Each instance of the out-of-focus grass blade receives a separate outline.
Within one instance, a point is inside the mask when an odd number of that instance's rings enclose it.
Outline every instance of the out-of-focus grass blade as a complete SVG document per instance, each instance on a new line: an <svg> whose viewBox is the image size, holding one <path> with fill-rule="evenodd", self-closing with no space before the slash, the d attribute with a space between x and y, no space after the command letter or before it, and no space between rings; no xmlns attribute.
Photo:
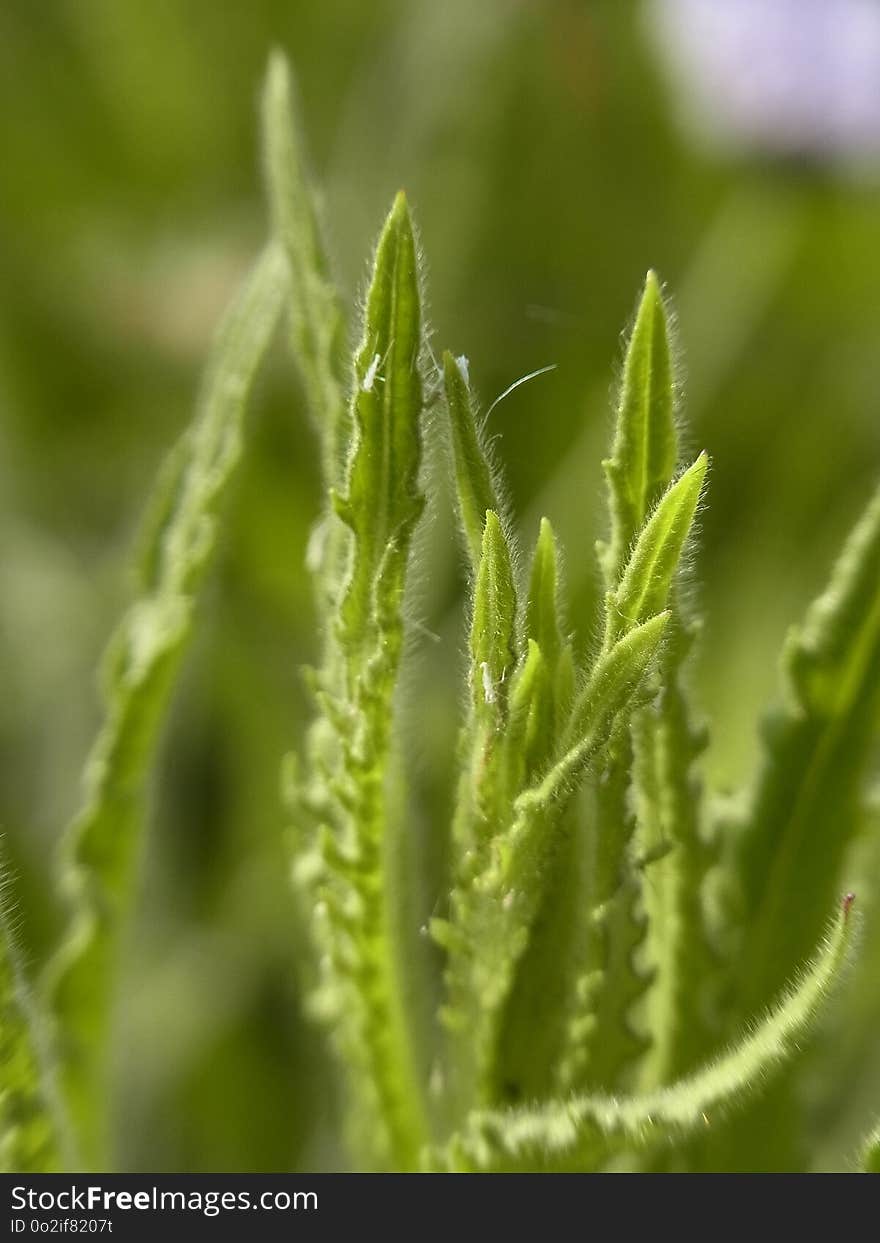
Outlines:
<svg viewBox="0 0 880 1243"><path fill-rule="evenodd" d="M345 323L321 232L320 213L312 181L307 172L304 145L297 119L293 76L287 59L277 50L271 56L262 98L262 122L265 177L274 234L283 248L290 267L289 316L294 356L304 379L310 410L322 440L322 462L327 487L339 486L349 439L350 420L346 400Z"/></svg>
<svg viewBox="0 0 880 1243"><path fill-rule="evenodd" d="M273 244L266 249L222 322L204 381L193 426L160 485L161 495L152 505L152 544L144 557L144 587L111 640L104 666L105 722L86 766L84 805L63 839L61 881L71 912L67 931L49 968L48 980L61 1085L85 1162L93 1168L105 1151L104 1117L107 1048L120 930L132 901L132 882L144 815L144 797L150 766L181 658L190 635L196 594L210 563L216 535L216 512L241 452L241 425L250 384L273 334L286 291L288 272L284 254Z"/></svg>
<svg viewBox="0 0 880 1243"><path fill-rule="evenodd" d="M787 689L783 706L765 722L762 765L734 841L731 880L740 888L741 904L738 913L742 942L737 954L738 995L741 1012L767 1000L816 934L833 889L840 884L840 873L847 848L862 822L861 810L866 763L878 734L877 708L880 691L880 494L878 490L847 541L825 592L812 605L802 626L791 631L782 657Z"/></svg>

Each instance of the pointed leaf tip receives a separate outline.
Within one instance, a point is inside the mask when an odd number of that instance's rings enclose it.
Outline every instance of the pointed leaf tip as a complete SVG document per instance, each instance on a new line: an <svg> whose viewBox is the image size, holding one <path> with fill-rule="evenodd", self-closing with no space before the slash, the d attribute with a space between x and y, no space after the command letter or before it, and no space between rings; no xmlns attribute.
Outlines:
<svg viewBox="0 0 880 1243"><path fill-rule="evenodd" d="M298 117L296 77L285 55L277 48L270 53L261 101L262 156L272 231L284 251L290 274L287 302L289 340L306 392L308 409L321 437L324 483L341 485L341 466L350 431L345 395L347 380L345 364L345 316L332 277L332 264L324 242L318 200L308 170L307 145ZM324 559L333 559L333 539L329 541Z"/></svg>
<svg viewBox="0 0 880 1243"><path fill-rule="evenodd" d="M641 532L622 573L619 586L610 594L606 641L613 641L631 626L664 608L673 579L678 569L684 547L691 530L703 488L708 464L707 455L703 451L695 461L663 495Z"/></svg>
<svg viewBox="0 0 880 1243"><path fill-rule="evenodd" d="M529 636L537 640L551 668L555 668L564 640L561 617L558 552L554 530L547 517L542 517L532 565L526 614L527 629Z"/></svg>
<svg viewBox="0 0 880 1243"><path fill-rule="evenodd" d="M290 64L286 55L279 47L273 47L269 53L267 67L267 79L273 86L282 88L288 84L291 76Z"/></svg>
<svg viewBox="0 0 880 1243"><path fill-rule="evenodd" d="M580 739L607 728L621 709L625 706L650 667L664 634L671 613L665 610L628 630L601 656L573 706L566 736L566 746L574 747Z"/></svg>
<svg viewBox="0 0 880 1243"><path fill-rule="evenodd" d="M377 245L364 313L361 340L354 359L354 384L349 417L355 432L349 448L346 501L355 520L355 555L351 561L343 611L350 638L359 642L366 636L380 570L389 585L405 572L410 538L423 509L424 498L419 486L422 443L423 381L420 359L423 346L418 258L405 200L397 199L384 224Z"/></svg>
<svg viewBox="0 0 880 1243"><path fill-rule="evenodd" d="M508 540L496 511L486 510L479 567L475 587L471 633L472 679L476 707L495 705L503 706L505 678L516 663L515 646L516 592Z"/></svg>
<svg viewBox="0 0 880 1243"><path fill-rule="evenodd" d="M408 201L405 194L401 190L394 198L383 229L383 235L394 234L402 236L409 236L412 232L412 220Z"/></svg>
<svg viewBox="0 0 880 1243"><path fill-rule="evenodd" d="M416 271L417 265L412 218L407 198L401 190L395 197L383 224L376 249L373 286L375 286L377 276L381 276L383 264L388 266L387 274L390 279L391 268L401 248L405 249L407 255L400 254L407 266Z"/></svg>
<svg viewBox="0 0 880 1243"><path fill-rule="evenodd" d="M446 407L453 460L458 515L468 551L472 571L476 573L480 565L485 515L490 510L498 514L499 500L491 465L482 443L474 408L466 366L448 350L443 354L443 366Z"/></svg>
<svg viewBox="0 0 880 1243"><path fill-rule="evenodd" d="M442 354L441 362L445 380L448 384L452 382L457 381L463 384L467 385L467 378L459 360L449 349L445 349Z"/></svg>
<svg viewBox="0 0 880 1243"><path fill-rule="evenodd" d="M674 414L673 372L668 317L659 281L652 269L647 275L626 349L612 452L605 465L610 513L610 540L601 560L608 586L614 586L623 567L626 553L658 498L671 481L678 457L678 448Z"/></svg>
<svg viewBox="0 0 880 1243"><path fill-rule="evenodd" d="M405 219L409 221L410 215L410 210L407 196L404 190L400 189L395 196L390 213L390 217L398 221Z"/></svg>
<svg viewBox="0 0 880 1243"><path fill-rule="evenodd" d="M487 508L485 515L483 543L484 548L496 541L503 535L503 530L498 513L491 508Z"/></svg>

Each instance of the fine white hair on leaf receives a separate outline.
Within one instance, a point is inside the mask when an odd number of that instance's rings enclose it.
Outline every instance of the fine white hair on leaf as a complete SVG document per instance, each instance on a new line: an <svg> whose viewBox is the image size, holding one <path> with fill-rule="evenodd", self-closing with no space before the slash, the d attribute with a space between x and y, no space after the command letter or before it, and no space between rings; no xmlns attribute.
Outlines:
<svg viewBox="0 0 880 1243"><path fill-rule="evenodd" d="M484 417L487 418L501 402L520 386L535 378L553 371L558 367L555 363L543 367L529 373L521 377L514 382L496 398L489 407Z"/></svg>
<svg viewBox="0 0 880 1243"><path fill-rule="evenodd" d="M361 387L363 392L371 392L373 388L381 361L380 354L376 353L369 365L364 376Z"/></svg>
<svg viewBox="0 0 880 1243"><path fill-rule="evenodd" d="M496 702L496 691L492 679L488 661L483 661L480 666L482 678L482 683L484 696L486 703L491 704Z"/></svg>

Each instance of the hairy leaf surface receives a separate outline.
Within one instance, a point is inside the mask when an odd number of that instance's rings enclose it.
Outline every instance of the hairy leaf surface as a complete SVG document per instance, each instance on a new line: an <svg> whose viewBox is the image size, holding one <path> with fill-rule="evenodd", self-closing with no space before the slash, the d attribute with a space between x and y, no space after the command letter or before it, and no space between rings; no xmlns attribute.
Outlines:
<svg viewBox="0 0 880 1243"><path fill-rule="evenodd" d="M515 970L528 944L530 930L541 905L549 862L557 845L556 829L567 801L645 677L659 645L667 618L664 613L629 631L599 662L573 705L570 726L547 773L513 800L509 824L501 825L490 842L486 861L475 873L472 883L453 892L452 926L445 938L449 955L447 1022L467 1040L461 1052L469 1067L465 1091L474 1101L486 1101L491 1094L500 1020L512 988Z"/></svg>
<svg viewBox="0 0 880 1243"><path fill-rule="evenodd" d="M61 1169L61 1139L59 1132L57 1104L51 1079L49 1055L39 1016L27 986L8 909L9 879L5 875L0 880L0 1171L7 1173L44 1173Z"/></svg>
<svg viewBox="0 0 880 1243"><path fill-rule="evenodd" d="M335 512L349 530L347 568L322 667L313 678L319 714L309 737L309 772L290 794L300 825L296 874L313 914L313 930L319 953L320 990L312 1002L332 1025L336 1046L346 1067L351 1095L350 1134L365 1164L407 1169L416 1165L423 1129L421 1091L404 1000L389 856L399 795L391 790L393 700L404 634L402 606L411 537L425 502L418 481L421 457L422 379L422 330L416 245L406 198L399 194L379 238L354 367L350 443L343 491L332 492ZM318 566L318 597L332 598L325 577L335 569Z"/></svg>
<svg viewBox="0 0 880 1243"><path fill-rule="evenodd" d="M582 1095L541 1107L475 1114L445 1154L449 1167L457 1169L593 1169L623 1149L635 1150L712 1126L718 1115L746 1100L778 1069L811 1029L817 1015L846 958L852 932L848 901L813 959L760 1022L726 1053L689 1077L641 1097L621 1098Z"/></svg>
<svg viewBox="0 0 880 1243"><path fill-rule="evenodd" d="M473 572L476 573L480 561L483 529L487 511L501 512L498 485L477 420L465 362L446 351L443 357L443 374L456 489L457 508Z"/></svg>
<svg viewBox="0 0 880 1243"><path fill-rule="evenodd" d="M608 487L611 522L609 543L600 547L600 556L608 587L617 585L631 544L657 500L672 478L679 455L674 418L674 401L668 315L656 275L649 272L627 347L611 457L604 464Z"/></svg>

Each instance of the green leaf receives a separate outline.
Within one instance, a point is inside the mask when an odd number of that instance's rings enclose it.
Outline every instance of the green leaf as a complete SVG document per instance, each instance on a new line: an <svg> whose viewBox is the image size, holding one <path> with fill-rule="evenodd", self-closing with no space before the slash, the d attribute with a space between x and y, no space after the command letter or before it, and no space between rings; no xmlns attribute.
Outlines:
<svg viewBox="0 0 880 1243"><path fill-rule="evenodd" d="M627 1098L584 1096L518 1110L477 1112L440 1157L438 1166L460 1170L529 1169L595 1169L621 1150L635 1151L662 1142L668 1143L704 1128L716 1126L721 1115L745 1102L793 1053L810 1033L821 1007L843 966L852 938L848 899L813 959L762 1020L752 1025L731 1049L689 1077L645 1095Z"/></svg>
<svg viewBox="0 0 880 1243"><path fill-rule="evenodd" d="M564 1046L568 990L582 963L582 931L585 897L588 892L588 862L575 799L571 801L553 829L557 840L542 877L543 897L516 973L501 1024L493 1099L502 1104L515 1104L524 1101L545 1100L554 1095L559 1061Z"/></svg>
<svg viewBox="0 0 880 1243"><path fill-rule="evenodd" d="M292 808L300 821L296 873L307 911L312 911L319 983L312 1007L329 1023L350 1088L349 1135L362 1163L375 1168L412 1169L417 1163L425 1127L420 1076L403 982L406 977L406 939L400 928L400 901L395 889L395 858L407 845L399 840L402 794L393 772L391 740L394 695L404 634L402 607L410 542L425 501L419 487L423 406L421 360L423 346L416 244L405 196L399 194L380 235L365 309L362 340L355 356L351 419L354 430L346 473L345 495L333 492L335 511L350 530L347 577L336 614L331 616L323 664L314 678L318 716L309 734L306 772L293 791ZM317 566L317 589L328 600L326 576L333 568Z"/></svg>
<svg viewBox="0 0 880 1243"><path fill-rule="evenodd" d="M0 879L0 1170L4 1173L48 1173L61 1169L61 1145L57 1103L43 1025L28 988L13 931L8 902L9 879L4 875Z"/></svg>
<svg viewBox="0 0 880 1243"><path fill-rule="evenodd" d="M672 485L677 453L666 315L655 276L650 274L628 351L612 459L606 463L611 523L611 548L599 548L606 583L605 650L633 624L667 606L703 486L707 464L704 454ZM634 1011L653 979L638 961L646 931L641 870L634 853L635 820L632 813L632 743L624 730L608 742L585 829L591 863L580 942L579 967L571 982L566 1001L565 1037L555 1069L558 1088L616 1087L624 1071L646 1049L647 1039L635 1026ZM645 706L633 713L632 728L653 710Z"/></svg>
<svg viewBox="0 0 880 1243"><path fill-rule="evenodd" d="M497 514L488 510L482 540L482 550L475 584L469 644L471 657L468 677L471 695L471 708L458 745L463 764L452 831L463 855L468 857L468 877L472 869L472 849L482 845L510 804L511 763L522 757L511 753L510 738L502 735L508 720L508 687L514 686L515 710L512 732L524 743L533 711L533 700L544 677L542 656L536 648L524 667L512 676L517 663L516 617L517 603L510 546Z"/></svg>
<svg viewBox="0 0 880 1243"><path fill-rule="evenodd" d="M712 949L703 902L705 880L716 855L703 836L701 817L702 789L694 768L705 746L705 732L692 724L684 680L684 666L693 645L693 632L676 617L661 659L662 687L657 701L643 710L633 723L635 761L633 769L639 852L649 861L644 889L648 931L645 957L655 975L646 1006L652 1041L640 1080L646 1088L669 1082L690 1071L704 1054L713 1029L708 985L719 966Z"/></svg>
<svg viewBox="0 0 880 1243"><path fill-rule="evenodd" d="M549 668L554 669L559 659L565 640L560 597L559 570L558 563L559 557L555 535L548 519L542 518L537 542L532 563L526 613L526 634L540 646Z"/></svg>
<svg viewBox="0 0 880 1243"><path fill-rule="evenodd" d="M520 795L514 805L514 816L510 831L497 841L495 867L487 880L503 894L514 893L514 906L519 898L532 905L534 895L530 890L530 877L540 873L540 863L546 847L542 830L542 816L559 799L569 793L587 765L602 748L650 668L660 643L668 618L665 612L633 628L598 663L586 685L575 701L565 749L541 781Z"/></svg>
<svg viewBox="0 0 880 1243"><path fill-rule="evenodd" d="M554 722L547 714L549 670L541 648L533 638L528 638L526 656L511 682L509 701L510 724L505 741L509 757L518 776L510 779L510 789L519 789L522 783L522 773L534 767L534 762L526 762L537 746L543 749L547 735L552 744ZM524 763L515 763L519 757Z"/></svg>
<svg viewBox="0 0 880 1243"><path fill-rule="evenodd" d="M658 648L668 620L668 613L664 612L636 625L614 643L610 650L602 654L585 685L575 699L564 741L570 748L562 763L578 768L577 757L587 742L593 743L593 722L613 720L615 715L644 676Z"/></svg>
<svg viewBox="0 0 880 1243"><path fill-rule="evenodd" d="M310 559L319 562L320 584L316 597L322 633L326 637L344 585L347 547L346 533L332 512L330 489L343 487L353 420L347 399L347 336L344 316L331 275L331 266L323 240L319 206L308 171L295 102L294 80L286 58L276 50L271 57L262 96L262 137L264 173L273 232L287 259L291 276L288 301L289 337L293 357L302 378L311 416L320 438L325 505L309 543Z"/></svg>
<svg viewBox="0 0 880 1243"><path fill-rule="evenodd" d="M490 745L479 733L471 745L470 782L461 792L480 808L482 831L461 834L462 814L456 817L456 839L462 846L465 864L457 883L466 888L488 860L485 853L475 853L474 846L484 842L499 825L509 822L514 798L544 771L556 747L571 700L571 647L563 634L560 573L555 538L549 522L543 518L532 564L525 613L527 655L511 680L508 718L503 738ZM504 1096L530 1089L547 1077L554 1050L553 1024L545 1003L562 988L563 943L574 920L576 866L565 866L578 849L570 830L559 823L556 836L568 838L557 858L549 857L543 905L516 977L516 988L503 1021L493 1094ZM540 1005L546 1018L539 1037L534 1032L534 1007ZM454 910L467 901L457 896L453 900ZM512 630L514 617L511 598L508 623ZM484 792L479 804L474 798L475 789ZM495 797L485 798L486 789L493 789Z"/></svg>
<svg viewBox="0 0 880 1243"><path fill-rule="evenodd" d="M560 818L554 833L563 843L548 862L543 900L517 974L502 1034L502 1063L498 1072L498 1091L512 1100L518 1093L546 1096L553 1084L565 1092L592 1083L613 1084L620 1068L645 1047L629 1022L629 1011L646 987L645 976L634 967L634 951L644 934L644 921L638 914L639 887L628 850L634 820L628 808L629 768L625 729L597 766L588 813ZM558 740L559 724L569 708L569 695L558 682L571 658L571 646L564 641L559 600L558 555L551 527L544 519L533 561L527 608L527 628L543 642L556 659L554 678L547 672L533 699L533 717L544 722L537 732L547 740L534 762L532 749L524 751L533 777L541 773ZM523 752L523 748L512 742L510 751Z"/></svg>
<svg viewBox="0 0 880 1243"><path fill-rule="evenodd" d="M574 658L572 646L565 633L563 588L559 554L553 529L547 518L542 518L539 535L532 561L525 611L525 634L530 654L519 678L523 684L528 677L528 729L526 738L509 737L508 744L512 770L518 774L511 788L518 790L542 772L558 744L571 707L574 676ZM540 656L540 673L537 669L538 652Z"/></svg>
<svg viewBox="0 0 880 1243"><path fill-rule="evenodd" d="M550 705L547 713L552 715L554 732L548 741L554 743L570 708L573 689L574 659L572 646L567 636L565 623L566 607L560 555L554 531L548 519L542 518L532 563L526 606L526 635L540 645L547 667Z"/></svg>
<svg viewBox="0 0 880 1243"><path fill-rule="evenodd" d="M694 463L664 494L640 533L616 589L609 593L606 606L606 644L617 638L631 626L653 615L665 607L673 579L678 569L685 543L690 532L703 487L708 461L705 453L701 453Z"/></svg>
<svg viewBox="0 0 880 1243"><path fill-rule="evenodd" d="M631 336L627 347L611 457L604 462L611 515L609 546L600 546L600 556L608 589L616 587L632 543L674 473L678 452L674 415L674 397L668 317L657 276L649 272Z"/></svg>
<svg viewBox="0 0 880 1243"><path fill-rule="evenodd" d="M558 1066L557 1085L561 1093L590 1088L612 1090L618 1086L631 1065L644 1054L651 1043L632 1017L634 1009L651 983L651 975L637 965L637 955L645 936L645 920L642 908L642 891L638 876L627 872L607 901L591 911L592 933L584 959L584 965L595 964L594 970L585 970L578 976L575 998L577 1003L570 1012L566 1043Z"/></svg>
<svg viewBox="0 0 880 1243"><path fill-rule="evenodd" d="M296 116L294 83L290 67L282 53L275 51L271 56L262 99L263 153L266 183L274 233L286 255L290 271L289 321L294 355L302 373L311 413L321 435L324 476L327 487L339 485L350 434L350 420L345 397L345 324L322 236L317 200L307 170L302 138Z"/></svg>
<svg viewBox="0 0 880 1243"><path fill-rule="evenodd" d="M425 499L418 486L422 442L420 420L424 401L420 361L422 346L419 278L416 245L406 196L401 192L396 198L379 239L366 306L363 334L354 362L354 391L351 407L354 434L348 462L345 495L334 495L336 512L355 535L351 571L342 607L343 643L362 645L371 638L384 610L396 615L413 530L422 512Z"/></svg>
<svg viewBox="0 0 880 1243"><path fill-rule="evenodd" d="M802 626L791 631L782 657L787 699L764 726L762 765L734 840L735 858L728 861L740 885L739 924L743 938L736 954L739 1008L761 1003L803 953L805 940L815 935L831 892L839 885L845 853L861 822L860 810L867 763L878 734L877 710L880 687L880 490L849 537L827 588L811 607Z"/></svg>
<svg viewBox="0 0 880 1243"><path fill-rule="evenodd" d="M447 350L443 356L444 383L455 480L458 513L473 572L477 571L480 562L483 532L487 511L501 512L498 490L492 466L477 419L467 373L466 360L454 358Z"/></svg>
<svg viewBox="0 0 880 1243"><path fill-rule="evenodd" d="M472 694L477 717L503 718L507 699L506 680L517 664L516 643L516 590L509 546L498 515L491 510L486 513L482 541L482 549L476 578L470 641Z"/></svg>
<svg viewBox="0 0 880 1243"><path fill-rule="evenodd" d="M501 1018L546 889L548 867L558 843L558 827L568 799L615 727L619 727L628 705L654 659L668 617L664 613L631 630L600 660L575 702L570 726L546 774L514 799L509 824L500 824L489 844L488 858L467 886L461 885L453 892L451 929L446 936L448 1001L444 1014L449 1027L462 1034L463 1085L458 1091L472 1101L485 1103L492 1091Z"/></svg>
<svg viewBox="0 0 880 1243"><path fill-rule="evenodd" d="M632 851L635 822L630 803L630 774L632 751L627 729L617 730L604 752L586 818L586 846L589 862L577 968L566 1000L565 1036L556 1067L555 1082L560 1093L587 1088L615 1089L625 1068L645 1051L646 1040L633 1024L631 1011L651 981L636 961L636 953L645 935L644 917L641 911L641 881ZM632 715L635 721L644 709Z"/></svg>
<svg viewBox="0 0 880 1243"><path fill-rule="evenodd" d="M450 902L455 927L434 921L434 937L450 952L449 981L454 992L458 951L467 949L458 932L457 921L470 905L475 877L485 865L490 839L509 818L512 799L518 790L530 737L540 725L535 716L546 677L543 657L537 644L530 642L525 662L517 669L517 602L510 546L498 515L489 509L485 516L471 618L469 679L472 703L460 737L461 772L453 822L453 885ZM445 1017L454 1032L458 1027L454 1004L447 1007ZM473 1090L463 1077L454 1090L460 1096ZM512 709L508 715L508 687Z"/></svg>
<svg viewBox="0 0 880 1243"><path fill-rule="evenodd" d="M55 1022L61 1084L86 1162L93 1167L106 1159L101 1104L106 1098L106 1052L120 932L132 902L132 885L144 814L145 785L180 661L191 632L195 596L208 568L215 539L216 512L241 453L241 423L251 382L274 331L286 289L287 267L283 254L272 244L265 251L226 316L213 349L194 422L174 467L160 482L160 495L151 507L154 545L144 556L146 577L142 594L131 607L110 642L104 666L105 721L86 766L84 805L63 839L61 883L70 904L70 923L50 967L47 981Z"/></svg>

